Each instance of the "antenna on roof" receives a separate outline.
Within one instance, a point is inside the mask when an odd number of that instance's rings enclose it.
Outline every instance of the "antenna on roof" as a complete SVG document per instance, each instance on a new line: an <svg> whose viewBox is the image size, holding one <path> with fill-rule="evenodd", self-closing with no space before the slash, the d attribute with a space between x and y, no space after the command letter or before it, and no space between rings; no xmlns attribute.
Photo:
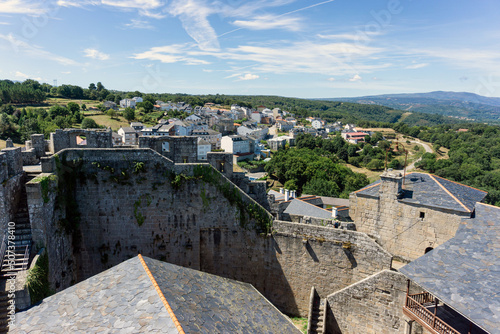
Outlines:
<svg viewBox="0 0 500 334"><path fill-rule="evenodd" d="M405 160L403 168L403 187L404 189L406 174L407 160L408 152L402 143L400 143L396 141L394 149L398 152L404 152L405 154ZM386 149L385 160L385 171L387 171L388 153L389 151L393 151L393 147L394 143L391 143L389 147Z"/></svg>

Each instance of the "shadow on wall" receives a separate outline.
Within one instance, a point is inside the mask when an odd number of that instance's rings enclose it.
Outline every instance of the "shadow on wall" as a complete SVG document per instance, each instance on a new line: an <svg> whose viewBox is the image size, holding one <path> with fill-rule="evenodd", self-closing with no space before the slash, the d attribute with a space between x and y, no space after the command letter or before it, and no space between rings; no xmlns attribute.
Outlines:
<svg viewBox="0 0 500 334"><path fill-rule="evenodd" d="M252 284L256 288L284 313L295 315L301 314L293 291L276 255L274 238L262 230L262 219L268 213L222 177L221 185L193 176L193 168L200 165L175 165L169 160L149 149L135 150L130 149L82 150L69 150L61 151L52 164L59 173L60 187L54 192L53 217L60 217L49 223L63 233L51 233L51 243L46 245L49 256L49 264L54 274L52 286L59 291L112 267L138 254L171 263ZM40 208L32 208L48 216L44 210L49 204L42 203ZM40 236L41 245L50 239ZM61 279L62 273L72 273ZM60 258L72 259L61 263ZM213 168L206 163L205 168Z"/></svg>

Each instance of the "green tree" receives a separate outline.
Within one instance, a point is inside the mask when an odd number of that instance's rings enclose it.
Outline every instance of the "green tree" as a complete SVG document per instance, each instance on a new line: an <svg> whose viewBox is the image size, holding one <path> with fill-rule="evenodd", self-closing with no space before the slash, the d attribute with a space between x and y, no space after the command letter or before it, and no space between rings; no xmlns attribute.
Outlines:
<svg viewBox="0 0 500 334"><path fill-rule="evenodd" d="M84 118L81 124L81 128L83 129L94 128L99 128L99 127L95 121L94 119L90 118Z"/></svg>
<svg viewBox="0 0 500 334"><path fill-rule="evenodd" d="M123 114L124 118L128 121L131 121L135 119L135 113L133 109L128 107L124 110Z"/></svg>
<svg viewBox="0 0 500 334"><path fill-rule="evenodd" d="M75 115L75 113L80 111L80 107L77 103L73 102L69 102L67 105L67 107L73 115L74 113Z"/></svg>

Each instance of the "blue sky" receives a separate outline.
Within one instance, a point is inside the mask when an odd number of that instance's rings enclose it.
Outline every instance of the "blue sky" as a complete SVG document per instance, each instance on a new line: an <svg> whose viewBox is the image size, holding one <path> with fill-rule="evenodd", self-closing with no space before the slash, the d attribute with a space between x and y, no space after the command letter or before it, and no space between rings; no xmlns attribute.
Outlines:
<svg viewBox="0 0 500 334"><path fill-rule="evenodd" d="M86 87L92 82L102 81L106 88L130 91L205 94L281 95L306 98L359 96L377 94L424 92L437 90L474 92L482 95L500 97L500 2L496 0L471 1L467 0L329 0L77 0L42 1L22 0L1 0L0 5L0 77L13 80L35 79L52 84L55 78L58 84L74 84Z"/></svg>

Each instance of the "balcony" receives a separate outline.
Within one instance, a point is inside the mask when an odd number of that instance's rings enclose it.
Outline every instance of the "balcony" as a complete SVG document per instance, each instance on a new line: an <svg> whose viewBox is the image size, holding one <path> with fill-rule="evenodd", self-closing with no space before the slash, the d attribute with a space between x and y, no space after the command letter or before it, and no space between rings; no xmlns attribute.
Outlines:
<svg viewBox="0 0 500 334"><path fill-rule="evenodd" d="M430 293L426 292L419 293L410 295L407 292L405 305L402 312L411 319L421 324L424 328L432 333L439 334L488 334L467 319L449 307L442 303Z"/></svg>

